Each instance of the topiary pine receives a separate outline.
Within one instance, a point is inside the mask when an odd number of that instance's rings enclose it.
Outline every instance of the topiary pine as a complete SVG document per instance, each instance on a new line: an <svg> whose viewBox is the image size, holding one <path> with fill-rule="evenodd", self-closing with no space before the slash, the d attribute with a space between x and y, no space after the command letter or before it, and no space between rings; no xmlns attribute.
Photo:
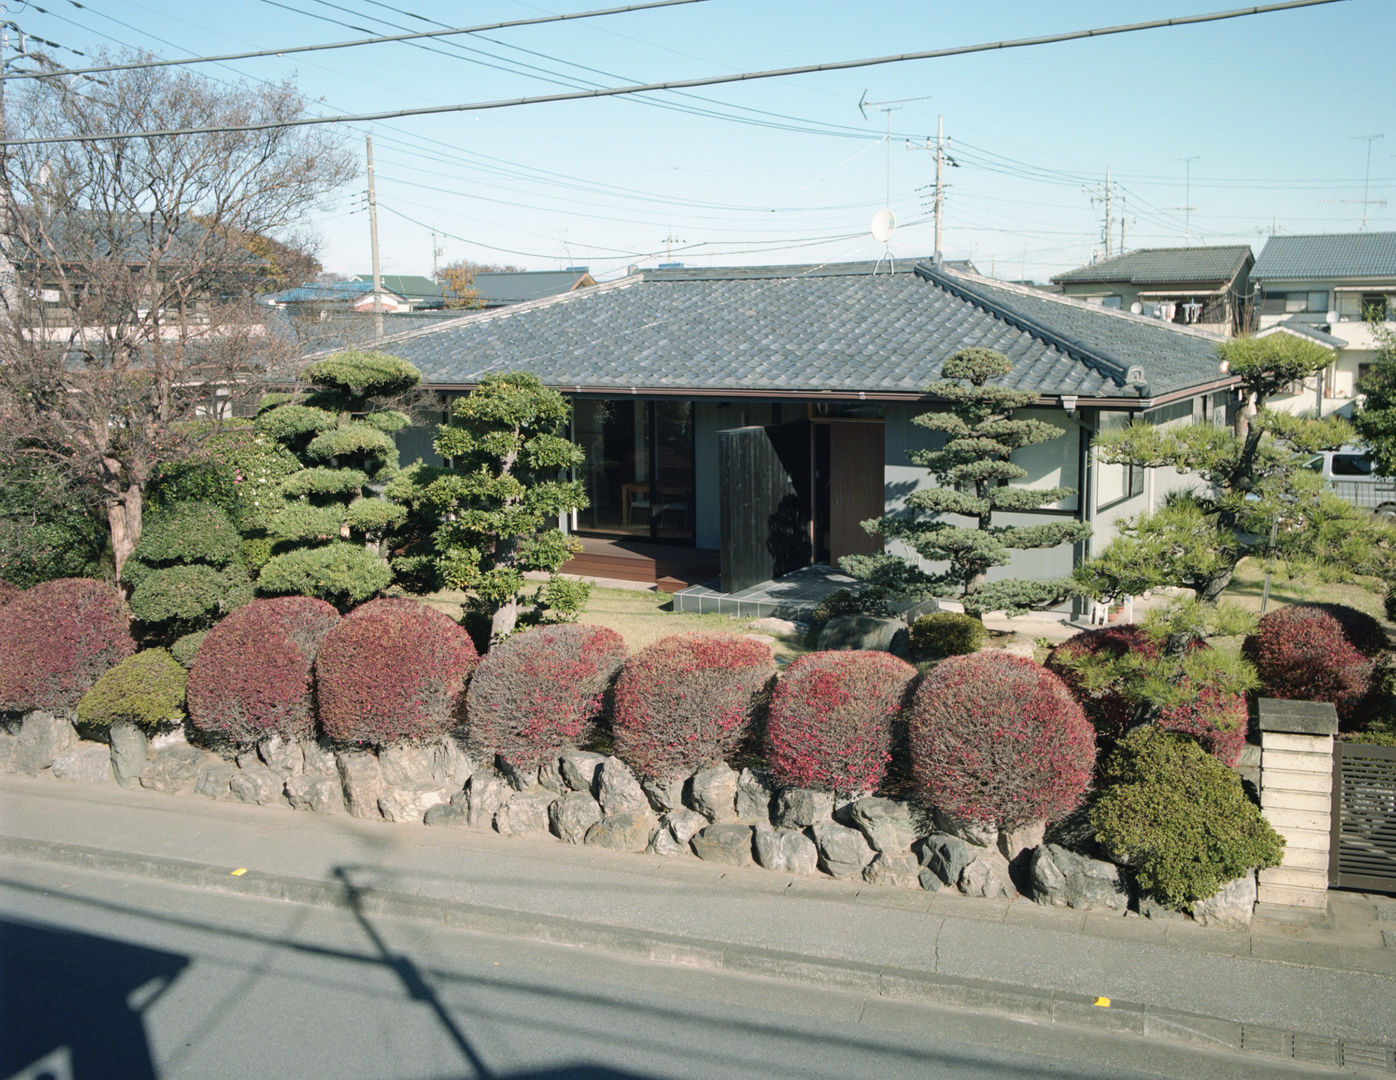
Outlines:
<svg viewBox="0 0 1396 1080"><path fill-rule="evenodd" d="M1048 548L1085 539L1090 527L1079 521L1058 521L1028 526L994 525L995 513L1034 510L1074 494L1074 489L1012 486L1028 472L1009 459L1014 451L1061 437L1061 430L1043 421L1014 415L1037 400L1038 393L995 384L1013 369L1006 357L994 350L976 347L959 350L943 364L942 379L927 387L927 393L947 402L946 408L913 417L914 424L947 436L941 448L911 451L912 462L929 470L939 486L915 490L906 498L907 513L863 522L865 529L909 546L918 561L906 560L890 554L845 556L839 564L853 575L902 592L954 597L972 614L1001 609L1011 613L1051 606L1069 594L1066 581L986 580L990 569L1008 564L1013 551ZM944 565L944 570L927 571L923 564ZM954 518L971 518L971 525L954 524Z"/></svg>
<svg viewBox="0 0 1396 1080"><path fill-rule="evenodd" d="M78 702L77 722L95 728L108 728L114 723L126 721L152 732L181 723L184 717L187 670L163 648L153 648L139 652L106 671Z"/></svg>

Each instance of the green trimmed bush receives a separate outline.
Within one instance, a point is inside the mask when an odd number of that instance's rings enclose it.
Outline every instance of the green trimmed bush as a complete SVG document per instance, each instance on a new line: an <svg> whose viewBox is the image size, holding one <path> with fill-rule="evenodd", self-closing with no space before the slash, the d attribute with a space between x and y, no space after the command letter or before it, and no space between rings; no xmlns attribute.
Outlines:
<svg viewBox="0 0 1396 1080"><path fill-rule="evenodd" d="M327 542L339 539L344 507L338 504L322 507L299 502L288 504L269 521L266 527L267 534L279 542Z"/></svg>
<svg viewBox="0 0 1396 1080"><path fill-rule="evenodd" d="M335 542L323 547L300 549L272 557L264 566L256 583L258 592L268 595L305 595L323 599L343 611L378 596L392 581L392 571L384 561L360 546L344 542Z"/></svg>
<svg viewBox="0 0 1396 1080"><path fill-rule="evenodd" d="M394 434L411 424L411 418L398 410L386 409L380 411L372 412L362 417L362 421L388 434Z"/></svg>
<svg viewBox="0 0 1396 1080"><path fill-rule="evenodd" d="M1089 815L1100 845L1116 859L1131 868L1140 887L1164 903L1180 909L1215 894L1222 885L1251 870L1279 865L1283 842L1246 795L1239 776L1189 738L1144 725L1122 738L1102 770L1102 788Z"/></svg>
<svg viewBox="0 0 1396 1080"><path fill-rule="evenodd" d="M379 533L402 524L407 518L407 508L401 504L395 503L379 498L360 498L349 504L345 511L345 519L350 528L358 533L371 534Z"/></svg>
<svg viewBox="0 0 1396 1080"><path fill-rule="evenodd" d="M252 586L242 565L235 564L219 569L204 565L193 564L159 568L148 572L132 592L129 601L131 611L146 638L169 640L209 627L219 618L244 605L252 599Z"/></svg>
<svg viewBox="0 0 1396 1080"><path fill-rule="evenodd" d="M396 445L391 436L367 424L360 422L352 422L343 426L322 432L309 443L306 449L307 456L316 460L326 461L343 456L365 457L369 459L368 468L376 473L375 462L396 465L397 459Z"/></svg>
<svg viewBox="0 0 1396 1080"><path fill-rule="evenodd" d="M166 649L154 648L139 652L108 670L78 702L77 722L95 728L108 728L111 724L122 721L131 722L148 731L154 731L183 722L187 671Z"/></svg>
<svg viewBox="0 0 1396 1080"><path fill-rule="evenodd" d="M234 524L226 512L215 504L202 502L176 503L143 522L142 534L124 568L123 581L135 587L154 569L182 564L202 564L218 569L238 561L240 537Z"/></svg>
<svg viewBox="0 0 1396 1080"><path fill-rule="evenodd" d="M287 477L281 488L283 495L288 498L329 498L338 501L359 494L368 481L367 474L357 469L343 468L314 467L302 470Z"/></svg>
<svg viewBox="0 0 1396 1080"><path fill-rule="evenodd" d="M986 632L983 622L969 614L950 611L937 611L922 616L915 621L910 630L910 646L917 652L937 657L971 654L982 647Z"/></svg>
<svg viewBox="0 0 1396 1080"><path fill-rule="evenodd" d="M415 387L420 380L420 371L409 362L385 353L347 349L309 366L304 372L305 377L322 389L316 392L338 395L352 403L371 397L395 397Z"/></svg>
<svg viewBox="0 0 1396 1080"><path fill-rule="evenodd" d="M192 667L198 650L208 631L198 631L181 636L172 643L169 650L171 654L186 670Z"/></svg>
<svg viewBox="0 0 1396 1080"><path fill-rule="evenodd" d="M338 418L333 412L300 404L284 403L260 413L255 421L255 431L282 442L294 442L299 439L307 439L337 426Z"/></svg>

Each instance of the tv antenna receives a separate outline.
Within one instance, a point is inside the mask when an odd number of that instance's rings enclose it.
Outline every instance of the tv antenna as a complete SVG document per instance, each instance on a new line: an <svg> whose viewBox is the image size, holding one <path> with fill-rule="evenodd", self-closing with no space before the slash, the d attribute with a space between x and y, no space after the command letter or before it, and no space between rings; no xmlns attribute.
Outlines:
<svg viewBox="0 0 1396 1080"><path fill-rule="evenodd" d="M885 258L890 268L895 269L891 259L889 243L896 227L896 219L890 207L890 171L892 138L891 133L891 113L905 104L914 101L930 100L930 96L926 96L877 102L868 100L866 88L858 104L861 115L867 120L866 107L875 107L886 114L886 152L884 208L874 215L870 228L874 239L883 244L884 249L874 268L874 275Z"/></svg>
<svg viewBox="0 0 1396 1080"><path fill-rule="evenodd" d="M1181 160L1185 165L1185 202L1183 206L1168 208L1174 210L1179 210L1185 213L1185 247L1190 247L1190 213L1197 208L1190 204L1190 171L1192 162L1200 159L1200 155L1193 155L1189 157L1174 159Z"/></svg>

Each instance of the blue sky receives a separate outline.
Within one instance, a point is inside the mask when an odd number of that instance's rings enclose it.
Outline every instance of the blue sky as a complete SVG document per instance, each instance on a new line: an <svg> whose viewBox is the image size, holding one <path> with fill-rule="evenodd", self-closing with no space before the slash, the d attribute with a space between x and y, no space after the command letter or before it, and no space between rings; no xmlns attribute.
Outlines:
<svg viewBox="0 0 1396 1080"><path fill-rule="evenodd" d="M1090 199L1112 170L1112 250L1141 247L1248 243L1258 252L1273 228L1285 233L1356 232L1396 230L1396 83L1390 59L1396 36L1396 2L1347 0L1320 7L1052 45L659 94L338 126L361 155L366 132L373 135L384 273L431 273L433 225L441 264L461 258L547 269L585 263L601 279L667 259L697 265L843 261L882 255L867 225L889 203L900 225L889 247L895 259L927 255L934 247L927 186L933 181L933 155L922 148L942 115L956 168L948 168L943 252L1002 278L1045 278L1087 262L1102 246L1103 205ZM564 88L667 80L879 56L1223 10L1237 0L910 2L798 0L709 0L677 7L409 45L400 43L196 68L217 80L294 78L317 113L358 113L552 93ZM481 23L606 6L605 0L424 4L419 0L43 0L3 0L6 18L70 49L138 47L171 58ZM323 207L308 208L326 268L351 274L370 267L363 176ZM889 112L857 104L901 101ZM60 63L81 64L70 52L56 51Z"/></svg>

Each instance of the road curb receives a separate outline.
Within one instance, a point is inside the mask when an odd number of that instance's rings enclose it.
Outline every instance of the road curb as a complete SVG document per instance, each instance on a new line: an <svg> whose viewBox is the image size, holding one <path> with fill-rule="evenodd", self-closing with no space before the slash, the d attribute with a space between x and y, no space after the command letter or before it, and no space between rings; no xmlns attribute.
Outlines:
<svg viewBox="0 0 1396 1080"><path fill-rule="evenodd" d="M0 836L0 856L131 876L245 896L351 910L363 914L437 922L455 928L604 951L655 962L716 969L943 1007L991 1012L1023 1020L1168 1039L1203 1047L1340 1068L1396 1074L1396 1047L1282 1029L1134 1003L910 969L825 958L542 915L523 914L502 908L356 885L350 881L321 881L257 872L232 873L227 867L46 841Z"/></svg>

